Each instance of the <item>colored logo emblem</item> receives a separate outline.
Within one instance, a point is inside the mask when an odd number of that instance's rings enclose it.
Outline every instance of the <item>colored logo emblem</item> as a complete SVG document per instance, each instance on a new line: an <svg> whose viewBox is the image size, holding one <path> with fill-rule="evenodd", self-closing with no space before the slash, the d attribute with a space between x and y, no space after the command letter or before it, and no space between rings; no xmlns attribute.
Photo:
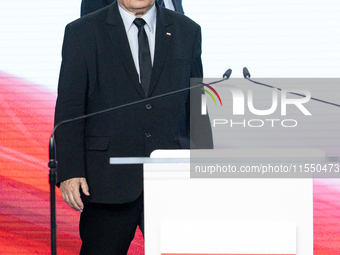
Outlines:
<svg viewBox="0 0 340 255"><path fill-rule="evenodd" d="M206 95L204 94L202 94L201 110L201 114L204 115L206 115L207 112L206 107ZM203 85L207 87L215 94L219 101L222 107L222 102L220 97L216 90L214 88L207 84L203 83ZM216 106L217 106L217 103L212 93L206 89L202 88L200 89L204 91L213 99L213 100Z"/></svg>

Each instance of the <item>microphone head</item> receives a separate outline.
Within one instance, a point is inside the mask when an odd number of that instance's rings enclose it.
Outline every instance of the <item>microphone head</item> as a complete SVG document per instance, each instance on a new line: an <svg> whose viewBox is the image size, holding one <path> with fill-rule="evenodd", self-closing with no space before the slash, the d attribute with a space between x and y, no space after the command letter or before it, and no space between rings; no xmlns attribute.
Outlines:
<svg viewBox="0 0 340 255"><path fill-rule="evenodd" d="M244 66L243 71L243 75L245 79L249 79L251 77L249 72L246 66L245 68Z"/></svg>
<svg viewBox="0 0 340 255"><path fill-rule="evenodd" d="M228 69L223 75L223 77L222 75L223 79L227 79L226 80L230 78L232 71L232 69Z"/></svg>

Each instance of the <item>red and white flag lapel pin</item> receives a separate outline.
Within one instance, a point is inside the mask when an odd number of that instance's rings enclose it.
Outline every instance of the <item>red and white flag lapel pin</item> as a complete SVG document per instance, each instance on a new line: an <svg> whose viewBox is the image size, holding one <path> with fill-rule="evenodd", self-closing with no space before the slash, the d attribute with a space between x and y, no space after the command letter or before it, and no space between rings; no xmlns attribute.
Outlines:
<svg viewBox="0 0 340 255"><path fill-rule="evenodd" d="M168 36L171 36L171 33L170 32L166 32L167 37Z"/></svg>

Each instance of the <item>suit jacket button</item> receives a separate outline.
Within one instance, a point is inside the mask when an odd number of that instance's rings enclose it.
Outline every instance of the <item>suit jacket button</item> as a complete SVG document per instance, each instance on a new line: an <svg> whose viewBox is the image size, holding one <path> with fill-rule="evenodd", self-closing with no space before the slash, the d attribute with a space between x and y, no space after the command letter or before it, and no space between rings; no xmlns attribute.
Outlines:
<svg viewBox="0 0 340 255"><path fill-rule="evenodd" d="M153 107L149 104L146 104L145 107L148 111L149 110Z"/></svg>
<svg viewBox="0 0 340 255"><path fill-rule="evenodd" d="M146 138L150 138L151 136L151 134L149 133L145 133Z"/></svg>

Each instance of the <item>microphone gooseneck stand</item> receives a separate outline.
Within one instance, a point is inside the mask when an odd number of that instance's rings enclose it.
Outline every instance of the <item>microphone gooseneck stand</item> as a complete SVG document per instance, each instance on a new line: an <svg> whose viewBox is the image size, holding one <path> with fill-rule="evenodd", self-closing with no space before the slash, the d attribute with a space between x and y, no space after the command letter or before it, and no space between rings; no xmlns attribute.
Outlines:
<svg viewBox="0 0 340 255"><path fill-rule="evenodd" d="M51 234L51 254L56 255L57 253L56 247L57 249L56 220L56 203L55 188L57 181L57 168L58 164L57 162L56 145L54 137L55 130L62 125L79 120L116 110L122 108L146 102L152 100L176 94L199 87L213 85L229 79L232 72L229 68L223 75L223 79L206 84L204 83L198 83L198 85L193 86L170 92L156 96L125 104L103 110L74 118L62 121L56 124L51 134L49 144L49 160L48 164L49 170L50 198L50 212Z"/></svg>
<svg viewBox="0 0 340 255"><path fill-rule="evenodd" d="M246 66L245 68L244 66L243 70L243 74L244 78L253 83L271 88L274 88L281 91L283 89L273 86L269 85L259 82L255 81L249 78L251 77L249 72ZM337 104L323 100L312 97L310 98L312 100L327 104L332 105L338 107L340 107L340 105L338 104ZM305 97L305 95L293 92L287 92L290 94L296 95L301 97Z"/></svg>
<svg viewBox="0 0 340 255"><path fill-rule="evenodd" d="M52 133L49 144L49 159L48 166L50 170L49 171L50 196L50 216L51 238L51 253L52 255L56 255L57 254L56 247L57 247L56 242L57 238L56 233L56 203L55 188L57 180L57 170L56 151L56 147L54 138Z"/></svg>

